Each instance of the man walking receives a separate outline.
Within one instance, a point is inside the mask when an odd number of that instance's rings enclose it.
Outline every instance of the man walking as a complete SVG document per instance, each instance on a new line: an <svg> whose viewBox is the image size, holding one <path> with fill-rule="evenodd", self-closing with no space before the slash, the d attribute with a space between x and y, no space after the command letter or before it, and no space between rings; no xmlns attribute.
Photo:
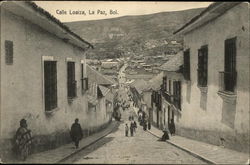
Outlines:
<svg viewBox="0 0 250 165"><path fill-rule="evenodd" d="M79 142L82 138L83 136L82 129L79 123L78 124L79 119L77 117L75 120L75 123L72 124L70 133L71 137L75 144L77 150L78 147L79 149Z"/></svg>

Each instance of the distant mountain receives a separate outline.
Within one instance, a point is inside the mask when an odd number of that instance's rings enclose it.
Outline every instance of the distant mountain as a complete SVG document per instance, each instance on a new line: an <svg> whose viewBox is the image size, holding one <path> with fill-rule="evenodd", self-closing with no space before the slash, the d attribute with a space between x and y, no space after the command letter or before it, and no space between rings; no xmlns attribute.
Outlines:
<svg viewBox="0 0 250 165"><path fill-rule="evenodd" d="M180 11L168 12L163 12L154 14L134 16L125 16L111 19L95 20L88 21L66 22L65 24L70 27L70 29L94 45L95 48L91 56L95 58L109 58L130 55L146 54L150 56L149 51L153 56L158 47L161 50L170 50L168 44L172 40L182 43L182 36L176 37L171 34L203 10L203 8L194 9ZM159 54L162 52L156 52Z"/></svg>

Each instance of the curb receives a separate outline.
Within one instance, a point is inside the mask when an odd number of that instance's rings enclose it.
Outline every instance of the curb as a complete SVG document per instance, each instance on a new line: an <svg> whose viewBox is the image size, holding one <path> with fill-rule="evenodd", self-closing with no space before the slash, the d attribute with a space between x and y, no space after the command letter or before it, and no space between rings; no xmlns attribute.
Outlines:
<svg viewBox="0 0 250 165"><path fill-rule="evenodd" d="M177 144L167 140L166 142L186 152L197 158L202 160L210 164L217 164L217 163L209 159L204 157L197 153L195 153L195 152L188 149ZM148 130L146 131L148 132L156 137L160 138L162 137L160 137L154 133Z"/></svg>
<svg viewBox="0 0 250 165"><path fill-rule="evenodd" d="M61 163L66 160L70 157L74 155L75 155L91 145L95 143L103 138L112 132L114 129L115 128L119 125L119 122L115 121L116 122L111 130L99 137L97 139L90 143L84 146L78 150L72 153L60 160L54 163Z"/></svg>

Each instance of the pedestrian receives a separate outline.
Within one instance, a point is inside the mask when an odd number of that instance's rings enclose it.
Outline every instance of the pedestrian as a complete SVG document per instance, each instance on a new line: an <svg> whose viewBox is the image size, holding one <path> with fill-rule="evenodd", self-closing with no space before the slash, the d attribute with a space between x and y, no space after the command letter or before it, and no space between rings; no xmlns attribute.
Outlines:
<svg viewBox="0 0 250 165"><path fill-rule="evenodd" d="M134 131L134 133L136 133L137 125L136 121L133 121Z"/></svg>
<svg viewBox="0 0 250 165"><path fill-rule="evenodd" d="M151 123L152 122L148 121L148 130L152 129L151 128Z"/></svg>
<svg viewBox="0 0 250 165"><path fill-rule="evenodd" d="M143 130L146 131L147 129L147 122L148 121L144 120L143 125Z"/></svg>
<svg viewBox="0 0 250 165"><path fill-rule="evenodd" d="M134 130L133 126L134 128L132 121L130 124L130 135L133 136L133 128Z"/></svg>
<svg viewBox="0 0 250 165"><path fill-rule="evenodd" d="M169 138L168 131L166 127L164 127L163 132L164 133L161 138L161 141L165 141L170 139Z"/></svg>
<svg viewBox="0 0 250 165"><path fill-rule="evenodd" d="M72 124L70 134L73 142L75 143L76 149L79 148L79 141L82 139L83 135L81 125L77 122L79 122L79 120L77 117L75 120L75 123Z"/></svg>
<svg viewBox="0 0 250 165"><path fill-rule="evenodd" d="M126 122L125 129L125 136L128 137L129 128L127 123Z"/></svg>
<svg viewBox="0 0 250 165"><path fill-rule="evenodd" d="M171 136L174 136L175 134L175 128L174 119L172 117L169 127L169 129Z"/></svg>
<svg viewBox="0 0 250 165"><path fill-rule="evenodd" d="M24 161L28 156L31 152L32 138L31 134L31 130L28 129L28 127L27 123L25 119L21 119L20 122L20 126L17 131L14 138L14 146L13 151L16 153L17 157Z"/></svg>

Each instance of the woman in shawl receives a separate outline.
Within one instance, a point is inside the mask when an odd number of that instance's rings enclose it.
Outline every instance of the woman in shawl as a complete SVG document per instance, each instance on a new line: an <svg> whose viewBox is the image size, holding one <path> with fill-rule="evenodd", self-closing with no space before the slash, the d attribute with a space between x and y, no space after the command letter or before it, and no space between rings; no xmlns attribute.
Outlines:
<svg viewBox="0 0 250 165"><path fill-rule="evenodd" d="M28 129L27 128L27 124L25 119L22 119L20 122L20 126L17 131L14 140L15 138L14 150L19 158L23 160L26 160L27 156L30 154L32 141L31 131Z"/></svg>

